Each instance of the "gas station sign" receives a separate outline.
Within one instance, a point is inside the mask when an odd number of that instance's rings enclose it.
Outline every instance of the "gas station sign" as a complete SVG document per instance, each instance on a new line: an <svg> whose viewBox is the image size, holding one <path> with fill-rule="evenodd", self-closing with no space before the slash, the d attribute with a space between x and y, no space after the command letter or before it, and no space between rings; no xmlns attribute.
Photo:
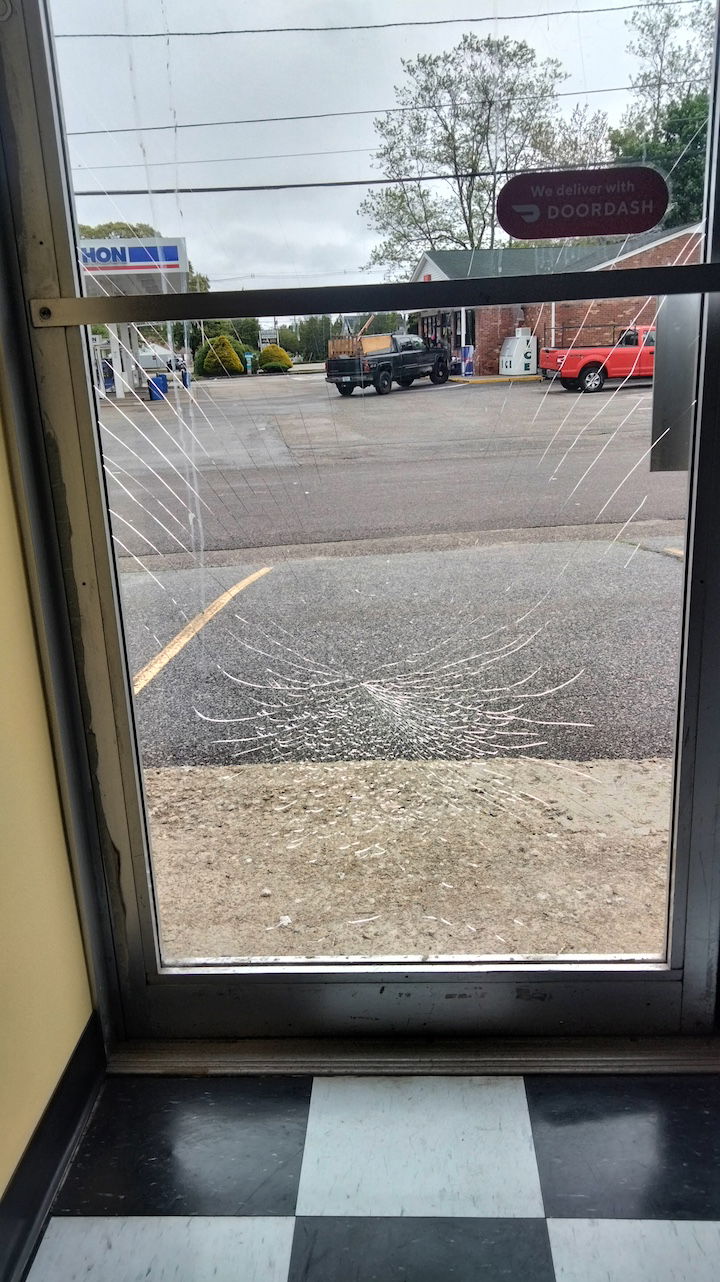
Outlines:
<svg viewBox="0 0 720 1282"><path fill-rule="evenodd" d="M505 184L497 198L497 218L501 227L513 238L522 240L614 235L631 235L650 230L661 221L670 202L667 181L659 171L649 166L638 165L583 170L538 172L516 175Z"/></svg>
<svg viewBox="0 0 720 1282"><path fill-rule="evenodd" d="M112 237L106 241L86 239L78 241L79 262L84 273L92 275L146 274L188 273L188 264L184 238L159 238L151 240L136 238L121 239Z"/></svg>

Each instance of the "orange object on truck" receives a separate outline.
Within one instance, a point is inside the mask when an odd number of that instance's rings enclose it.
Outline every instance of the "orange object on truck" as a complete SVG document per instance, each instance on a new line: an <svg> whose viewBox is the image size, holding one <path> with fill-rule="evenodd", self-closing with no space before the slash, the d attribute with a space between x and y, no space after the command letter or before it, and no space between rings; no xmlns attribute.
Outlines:
<svg viewBox="0 0 720 1282"><path fill-rule="evenodd" d="M572 346L567 348L545 348L541 350L539 365L544 378L559 377L562 386L569 391L595 392L601 390L607 379L652 378L654 370L655 340L655 325L632 327L624 330L613 345Z"/></svg>

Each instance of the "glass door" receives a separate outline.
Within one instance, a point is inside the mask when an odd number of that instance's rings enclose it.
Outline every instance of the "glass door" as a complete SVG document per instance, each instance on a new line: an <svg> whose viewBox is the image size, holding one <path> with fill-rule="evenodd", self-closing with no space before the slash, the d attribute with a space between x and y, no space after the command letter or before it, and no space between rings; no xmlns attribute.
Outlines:
<svg viewBox="0 0 720 1282"><path fill-rule="evenodd" d="M14 93L6 138L6 246L28 304L27 357L43 427L37 431L55 507L33 519L57 538L75 655L72 697L81 715L97 825L85 869L99 881L119 1032L132 1037L706 1032L714 1019L719 910L714 815L718 774L715 615L720 599L715 551L718 285L714 188L716 135L708 80L714 45L705 9L658 5L668 41L696 77L681 100L668 84L650 136L639 115L645 84L631 48L651 16L609 7L607 20L627 39L629 84L583 83L578 71L603 19L585 15L566 70L543 45L537 16L473 21L397 18L404 50L377 56L378 15L340 26L317 4L318 47L288 19L273 30L194 30L197 18L127 9L111 32L59 1L8 13L3 58ZM674 202L661 226L637 236L511 242L494 223L498 185L515 172L631 160L642 138L671 182ZM228 112L222 86L251 46L265 75L295 74L313 86L301 100ZM331 39L373 70L388 102L374 122L361 76L351 107L334 96ZM450 138L491 149L466 175L441 150ZM440 174L414 174L412 142L435 150ZM217 105L197 93L198 63L215 68ZM709 194L702 198L706 138L712 141ZM464 78L470 102L454 100L451 75ZM349 155L367 178L348 177ZM640 358L657 347L655 372Z"/></svg>

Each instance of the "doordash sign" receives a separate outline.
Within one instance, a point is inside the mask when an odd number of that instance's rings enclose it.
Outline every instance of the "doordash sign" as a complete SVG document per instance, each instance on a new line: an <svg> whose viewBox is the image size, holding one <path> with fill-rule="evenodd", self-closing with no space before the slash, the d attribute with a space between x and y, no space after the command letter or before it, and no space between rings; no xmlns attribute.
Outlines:
<svg viewBox="0 0 720 1282"><path fill-rule="evenodd" d="M502 189L497 200L497 218L501 228L514 238L523 240L641 233L655 227L665 214L669 201L669 192L666 180L657 170L648 166L620 166L588 170L543 172L515 175Z"/></svg>

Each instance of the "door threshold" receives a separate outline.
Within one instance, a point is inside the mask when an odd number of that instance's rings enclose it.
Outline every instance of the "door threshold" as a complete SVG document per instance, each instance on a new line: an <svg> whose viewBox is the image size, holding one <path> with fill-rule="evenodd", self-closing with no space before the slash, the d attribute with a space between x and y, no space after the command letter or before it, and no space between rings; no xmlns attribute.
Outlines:
<svg viewBox="0 0 720 1282"><path fill-rule="evenodd" d="M265 1039L154 1041L128 1041L117 1045L109 1056L108 1072L116 1074L192 1075L211 1076L261 1074L284 1075L450 1075L564 1073L707 1073L720 1071L720 1037L679 1037L593 1038L529 1040L457 1039L368 1040L364 1039Z"/></svg>

